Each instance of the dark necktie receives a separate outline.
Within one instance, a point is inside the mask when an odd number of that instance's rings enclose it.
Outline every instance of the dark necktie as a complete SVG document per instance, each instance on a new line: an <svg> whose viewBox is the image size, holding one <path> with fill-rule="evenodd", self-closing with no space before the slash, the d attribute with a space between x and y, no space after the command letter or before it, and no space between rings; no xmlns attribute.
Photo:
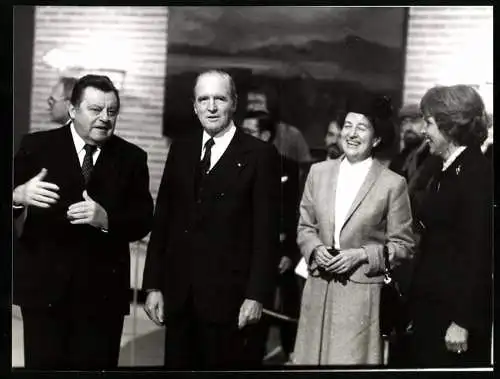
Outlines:
<svg viewBox="0 0 500 379"><path fill-rule="evenodd" d="M205 152L203 158L200 163L200 171L203 177L206 173L207 175L210 169L211 157L211 149L215 143L212 137L205 144Z"/></svg>
<svg viewBox="0 0 500 379"><path fill-rule="evenodd" d="M84 149L86 153L85 154L82 165L82 173L84 177L85 183L86 186L88 182L93 168L93 154L97 148L95 145L93 145L85 144Z"/></svg>

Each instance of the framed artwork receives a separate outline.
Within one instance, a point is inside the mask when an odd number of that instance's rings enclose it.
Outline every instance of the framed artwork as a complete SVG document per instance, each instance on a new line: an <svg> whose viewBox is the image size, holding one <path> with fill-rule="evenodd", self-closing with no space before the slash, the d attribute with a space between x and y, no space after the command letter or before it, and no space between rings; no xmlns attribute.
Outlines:
<svg viewBox="0 0 500 379"><path fill-rule="evenodd" d="M253 86L266 87L275 95L280 119L300 129L312 149L321 148L328 123L352 90L364 88L390 96L396 109L401 105L406 41L406 29L408 9L404 7L318 7L262 6L186 7L169 7L166 87L165 92L164 135L174 137L195 126L197 121L192 110L192 92L196 76L199 72L212 68L225 69L233 75L237 87L239 103L235 118L238 123L245 109L246 93Z"/></svg>

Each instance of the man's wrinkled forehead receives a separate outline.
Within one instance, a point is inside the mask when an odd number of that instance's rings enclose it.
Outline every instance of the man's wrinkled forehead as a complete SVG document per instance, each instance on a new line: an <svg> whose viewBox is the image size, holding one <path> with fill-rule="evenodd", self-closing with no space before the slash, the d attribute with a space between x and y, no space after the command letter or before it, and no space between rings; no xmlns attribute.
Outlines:
<svg viewBox="0 0 500 379"><path fill-rule="evenodd" d="M118 107L118 99L115 93L111 91L107 92L94 87L89 86L85 88L82 94L81 101L89 106L94 106L92 105L103 107L114 108Z"/></svg>
<svg viewBox="0 0 500 379"><path fill-rule="evenodd" d="M195 97L199 92L201 88L205 89L208 87L212 87L221 86L226 87L228 93L231 93L230 79L216 72L210 72L202 74L197 78L194 89Z"/></svg>

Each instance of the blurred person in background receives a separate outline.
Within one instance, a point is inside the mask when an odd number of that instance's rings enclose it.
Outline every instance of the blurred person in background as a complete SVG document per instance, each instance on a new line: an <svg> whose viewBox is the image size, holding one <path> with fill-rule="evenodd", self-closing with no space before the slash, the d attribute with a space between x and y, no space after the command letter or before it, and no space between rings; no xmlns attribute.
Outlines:
<svg viewBox="0 0 500 379"><path fill-rule="evenodd" d="M392 125L389 121L392 115L388 102L368 93L362 93L348 101L345 118L341 131L341 146L345 154L339 158L314 164L309 172L301 202L297 241L301 252L307 262L309 272L303 292L299 323L292 363L302 365L379 365L383 362L381 334L379 320L381 287L385 268L383 251L386 247L392 267L413 255L414 242L412 228L412 218L406 182L404 178L388 169L373 157L377 149L383 147L384 139Z"/></svg>
<svg viewBox="0 0 500 379"><path fill-rule="evenodd" d="M63 125L70 121L69 109L70 105L70 100L73 88L77 81L77 79L72 77L60 77L57 83L53 87L50 95L47 100L49 107L51 121Z"/></svg>
<svg viewBox="0 0 500 379"><path fill-rule="evenodd" d="M313 160L309 147L301 131L296 127L288 124L282 121L278 120L276 126L276 131L272 142L281 155L298 163L299 165L299 182L303 185L309 167ZM247 111L263 111L275 115L279 115L279 107L278 100L270 93L266 89L257 87L249 90L247 97Z"/></svg>
<svg viewBox="0 0 500 379"><path fill-rule="evenodd" d="M130 264L129 242L141 239L150 231L153 213L153 202L149 189L149 175L146 152L114 134L120 107L119 93L107 76L87 75L78 80L71 95L69 113L71 121L62 127L25 135L14 159L14 189L13 194L14 218L25 212L26 219L13 256L13 303L21 307L24 335L25 367L29 369L53 369L91 370L117 368L124 317L129 312Z"/></svg>
<svg viewBox="0 0 500 379"><path fill-rule="evenodd" d="M270 305L274 310L290 318L298 319L300 298L299 291L299 284L294 272L294 268L300 258L300 255L296 241L296 234L298 218L299 192L299 171L297 162L280 155L281 179L280 234L279 264L276 268L277 280L277 291L274 306ZM271 144L276 130L276 121L268 112L258 111L248 111L243 121L242 128L246 133ZM297 324L291 321L272 319L279 325L281 346L287 361L294 346ZM257 337L257 344L261 356L264 357L265 349L271 321L266 318L263 333Z"/></svg>
<svg viewBox="0 0 500 379"><path fill-rule="evenodd" d="M335 159L340 157L343 153L340 140L341 128L342 123L343 125L343 120L341 120L339 116L330 122L324 140L326 148L326 160Z"/></svg>
<svg viewBox="0 0 500 379"><path fill-rule="evenodd" d="M458 367L490 365L492 314L492 215L493 202L491 165L482 153L481 146L487 136L487 125L483 100L472 87L466 85L436 86L427 91L421 100L420 107L426 123L424 134L429 144L430 154L440 158L441 168L435 173L416 216L421 238L418 257L412 282L411 305L413 324L413 363L418 367Z"/></svg>
<svg viewBox="0 0 500 379"><path fill-rule="evenodd" d="M414 104L405 106L401 109L399 114L401 142L402 144L400 153L393 159L389 166L390 169L403 176L410 182L411 179L416 172L418 168L429 154L429 148L423 134L423 130L425 126L425 122L420 112L418 105Z"/></svg>

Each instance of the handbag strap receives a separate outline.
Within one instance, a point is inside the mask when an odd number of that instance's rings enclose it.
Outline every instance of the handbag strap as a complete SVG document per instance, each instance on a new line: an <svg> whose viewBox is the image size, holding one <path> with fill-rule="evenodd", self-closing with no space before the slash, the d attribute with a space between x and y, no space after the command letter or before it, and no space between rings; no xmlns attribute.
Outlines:
<svg viewBox="0 0 500 379"><path fill-rule="evenodd" d="M391 283L392 279L392 275L391 277L392 272L389 259L388 249L386 245L384 245L383 248L384 263L385 267L384 272L384 283L387 284Z"/></svg>

